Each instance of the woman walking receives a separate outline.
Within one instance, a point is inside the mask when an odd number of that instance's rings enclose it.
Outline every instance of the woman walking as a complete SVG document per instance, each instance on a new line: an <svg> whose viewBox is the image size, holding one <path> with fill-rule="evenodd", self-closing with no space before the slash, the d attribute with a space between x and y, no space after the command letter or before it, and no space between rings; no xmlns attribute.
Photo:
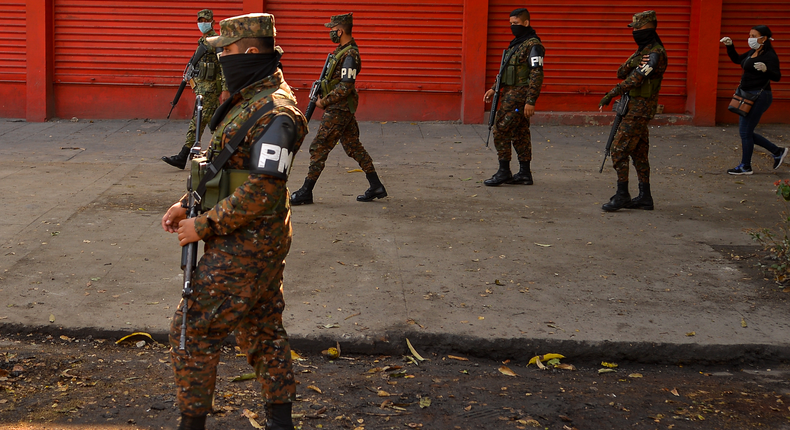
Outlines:
<svg viewBox="0 0 790 430"><path fill-rule="evenodd" d="M755 144L764 148L772 154L774 159L773 168L777 169L782 163L788 152L788 148L779 147L754 131L762 115L770 106L772 102L772 95L770 81L779 82L781 75L778 57L771 43L772 33L768 26L762 25L756 25L750 30L748 44L751 49L745 53L740 55L736 52L731 38L725 36L719 41L727 47L728 55L733 62L740 65L743 70L740 85L741 90L753 95L760 94L747 116L739 118L739 131L742 142L742 160L738 166L727 171L730 175L749 175L753 173L751 166L751 160Z"/></svg>

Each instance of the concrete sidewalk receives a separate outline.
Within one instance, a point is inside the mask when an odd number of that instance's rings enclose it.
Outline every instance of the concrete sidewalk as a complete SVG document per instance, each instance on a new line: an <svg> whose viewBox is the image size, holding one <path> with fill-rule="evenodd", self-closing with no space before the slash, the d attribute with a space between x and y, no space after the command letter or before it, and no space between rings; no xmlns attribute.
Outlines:
<svg viewBox="0 0 790 430"><path fill-rule="evenodd" d="M484 147L487 127L449 123L360 123L361 140L371 154L390 197L364 205L354 200L368 185L357 165L338 148L332 152L315 190L316 204L293 208L294 240L285 274L286 327L297 349L324 349L338 340L345 352L404 353L406 336L423 351L447 351L523 361L536 353L559 352L569 357L653 362L771 360L790 358L790 323L786 292L747 269L756 259L739 264L729 254L750 255L757 249L744 228L775 227L785 206L775 195L773 181L790 177L786 167L771 171L771 160L762 152L755 153L753 177L730 177L724 172L740 159L740 141L735 127L651 127L652 187L657 210L603 213L599 207L614 193L615 176L609 160L603 174L597 173L609 127L532 126L535 186L486 187L481 183L496 171L496 152ZM0 120L0 190L5 199L0 211L0 323L5 331L40 329L56 334L113 336L144 330L164 340L181 293L180 251L175 236L162 233L159 221L166 208L184 192L186 174L161 162L158 157L178 152L187 127L186 121L61 121L33 123ZM315 120L291 175L291 190L300 187L309 164L307 149L318 124ZM790 127L768 125L758 130L779 145L789 145Z"/></svg>

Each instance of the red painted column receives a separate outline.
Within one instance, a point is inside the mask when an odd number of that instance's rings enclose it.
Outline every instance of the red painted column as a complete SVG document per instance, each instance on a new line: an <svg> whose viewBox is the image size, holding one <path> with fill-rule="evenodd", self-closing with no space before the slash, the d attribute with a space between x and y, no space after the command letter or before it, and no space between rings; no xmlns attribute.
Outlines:
<svg viewBox="0 0 790 430"><path fill-rule="evenodd" d="M486 62L488 11L488 1L472 0L464 0L462 47L462 63L461 67L462 79L462 94L461 121L465 124L478 124L483 123L485 107L483 96L485 92Z"/></svg>
<svg viewBox="0 0 790 430"><path fill-rule="evenodd" d="M54 54L53 50L54 40L53 0L26 0L26 53L27 57L26 96L26 120L32 122L42 122L54 116L53 65Z"/></svg>
<svg viewBox="0 0 790 430"><path fill-rule="evenodd" d="M722 0L693 0L689 45L689 59L687 79L687 100L686 109L693 117L693 124L699 126L714 126L716 114L716 99L719 61L722 8Z"/></svg>
<svg viewBox="0 0 790 430"><path fill-rule="evenodd" d="M265 6L265 0L243 0L243 14L256 13L262 13L266 11ZM275 28L276 26L276 20L275 22Z"/></svg>

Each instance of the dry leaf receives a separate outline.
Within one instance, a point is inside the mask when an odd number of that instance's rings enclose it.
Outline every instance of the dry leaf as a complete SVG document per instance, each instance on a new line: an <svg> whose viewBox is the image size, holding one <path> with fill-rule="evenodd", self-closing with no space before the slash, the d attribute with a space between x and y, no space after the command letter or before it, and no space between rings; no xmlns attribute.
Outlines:
<svg viewBox="0 0 790 430"><path fill-rule="evenodd" d="M144 338L143 340L154 342L154 341L150 334L143 332L136 332L129 335L123 337L117 341L116 340L116 344L120 344L125 341L129 340L130 341L134 341L135 339L133 338Z"/></svg>
<svg viewBox="0 0 790 430"><path fill-rule="evenodd" d="M673 395L678 397L680 396L676 388L672 388L674 389L670 391Z"/></svg>
<svg viewBox="0 0 790 430"><path fill-rule="evenodd" d="M387 397L391 396L391 394L383 390L378 390L377 392L377 396L382 397Z"/></svg>
<svg viewBox="0 0 790 430"><path fill-rule="evenodd" d="M599 374L608 373L616 372L616 370L611 368L601 368L603 369L599 369L598 372Z"/></svg>
<svg viewBox="0 0 790 430"><path fill-rule="evenodd" d="M468 359L467 358L450 355L448 355L448 358L461 361L468 361Z"/></svg>
<svg viewBox="0 0 790 430"><path fill-rule="evenodd" d="M424 409L425 408L429 407L431 404L431 399L428 397L423 397L421 398L420 399L419 406Z"/></svg>
<svg viewBox="0 0 790 430"><path fill-rule="evenodd" d="M605 367L612 368L617 368L618 366L618 364L609 362L602 362L601 365Z"/></svg>
<svg viewBox="0 0 790 430"><path fill-rule="evenodd" d="M54 323L55 322L55 318L54 314L51 314L49 317L49 321L50 323Z"/></svg>
<svg viewBox="0 0 790 430"><path fill-rule="evenodd" d="M512 370L506 366L502 366L498 368L499 372L507 376L516 377L518 376Z"/></svg>
<svg viewBox="0 0 790 430"><path fill-rule="evenodd" d="M747 324L744 318L742 318L741 322L741 326L744 328L748 327L747 326Z"/></svg>
<svg viewBox="0 0 790 430"><path fill-rule="evenodd" d="M545 244L535 243L535 245L543 247L551 247L551 245L549 244Z"/></svg>
<svg viewBox="0 0 790 430"><path fill-rule="evenodd" d="M353 170L348 170L347 173L363 172L363 170L361 169L351 169Z"/></svg>
<svg viewBox="0 0 790 430"><path fill-rule="evenodd" d="M307 388L315 391L320 394L322 394L322 390L319 388L313 385L309 385Z"/></svg>
<svg viewBox="0 0 790 430"><path fill-rule="evenodd" d="M695 336L696 334L697 333L693 331L691 332L686 333L686 336L691 337L691 336Z"/></svg>
<svg viewBox="0 0 790 430"><path fill-rule="evenodd" d="M638 373L634 373L627 375L632 378L642 378L643 376L642 374Z"/></svg>
<svg viewBox="0 0 790 430"><path fill-rule="evenodd" d="M406 338L407 345L410 351L415 358L420 361L424 361L427 359L425 359L416 352L416 351L410 342L408 338Z"/></svg>
<svg viewBox="0 0 790 430"><path fill-rule="evenodd" d="M546 354L538 356L533 357L529 362L527 366L531 364L535 364L537 360L542 361L548 361L554 359L562 359L566 357L562 355L554 353L548 353L550 354Z"/></svg>
<svg viewBox="0 0 790 430"><path fill-rule="evenodd" d="M563 370L569 370L573 371L577 370L574 365L570 364L558 364L554 366L555 368Z"/></svg>
<svg viewBox="0 0 790 430"><path fill-rule="evenodd" d="M544 370L547 368L541 361L542 360L538 359L535 362L535 363L539 369Z"/></svg>
<svg viewBox="0 0 790 430"><path fill-rule="evenodd" d="M257 414L246 409L243 411L243 415L248 418L253 428L260 429L264 429L264 427L259 424L256 420L256 418L259 418Z"/></svg>

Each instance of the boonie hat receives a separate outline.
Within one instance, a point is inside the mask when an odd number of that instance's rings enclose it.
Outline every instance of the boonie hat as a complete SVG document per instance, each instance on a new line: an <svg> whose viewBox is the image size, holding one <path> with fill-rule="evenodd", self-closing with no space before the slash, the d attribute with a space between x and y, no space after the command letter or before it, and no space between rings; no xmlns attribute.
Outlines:
<svg viewBox="0 0 790 430"><path fill-rule="evenodd" d="M275 20L273 15L265 13L253 13L224 19L220 23L220 36L209 37L205 40L213 47L224 47L236 42L242 38L255 37L276 37Z"/></svg>

